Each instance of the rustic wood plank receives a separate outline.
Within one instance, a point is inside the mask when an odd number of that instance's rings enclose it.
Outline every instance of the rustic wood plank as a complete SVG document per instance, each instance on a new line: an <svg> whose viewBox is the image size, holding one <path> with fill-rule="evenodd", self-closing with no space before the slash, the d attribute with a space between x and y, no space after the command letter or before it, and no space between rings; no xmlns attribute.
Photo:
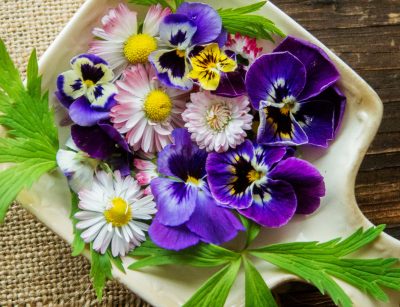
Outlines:
<svg viewBox="0 0 400 307"><path fill-rule="evenodd" d="M387 223L386 232L396 238L400 239L400 0L274 0L273 2L296 20L336 53L366 80L377 92L384 104L384 112L382 124L361 166L356 183L356 196L361 210L374 224ZM318 293L316 289L307 285L295 285L291 284L284 288L274 292L283 307L305 306L334 306L330 299Z"/></svg>

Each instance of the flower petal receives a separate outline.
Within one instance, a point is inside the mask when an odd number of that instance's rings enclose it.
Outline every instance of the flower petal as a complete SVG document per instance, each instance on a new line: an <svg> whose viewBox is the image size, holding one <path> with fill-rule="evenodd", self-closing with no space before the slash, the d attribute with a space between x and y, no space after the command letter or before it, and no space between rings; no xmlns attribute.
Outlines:
<svg viewBox="0 0 400 307"><path fill-rule="evenodd" d="M287 182L291 184L296 194L298 204L297 207L296 213L305 214L311 214L320 206L320 198L325 195L325 184L322 176L316 168L309 162L295 158L289 158L281 162L275 168L269 175L273 179Z"/></svg>
<svg viewBox="0 0 400 307"><path fill-rule="evenodd" d="M254 200L251 206L247 209L239 210L239 213L265 227L272 227L270 228L280 227L288 223L293 216L296 210L297 201L296 200L296 195L291 185L283 181L275 180L269 180L267 183L259 187L255 187L253 194L253 198Z"/></svg>
<svg viewBox="0 0 400 307"><path fill-rule="evenodd" d="M88 89L87 96L88 100L90 101L92 106L101 108L110 110L112 106L115 105L115 99L114 99L117 92L117 87L113 84L98 84L94 86L93 86Z"/></svg>
<svg viewBox="0 0 400 307"><path fill-rule="evenodd" d="M192 37L196 32L197 28L194 22L190 20L187 16L180 14L172 14L165 17L162 22L160 26L160 36L161 40L169 45L169 46L183 50L187 49L192 43Z"/></svg>
<svg viewBox="0 0 400 307"><path fill-rule="evenodd" d="M151 240L159 246L166 249L175 250L181 250L189 247L198 244L200 240L199 236L193 233L184 226L170 227L166 226L162 224L155 218L152 223L149 229L149 233Z"/></svg>
<svg viewBox="0 0 400 307"><path fill-rule="evenodd" d="M299 97L299 100L304 100L317 95L339 80L340 74L327 54L319 47L311 43L301 39L289 36L273 51L276 52L281 52L288 51L300 60L306 68L307 74L307 82L302 93Z"/></svg>
<svg viewBox="0 0 400 307"><path fill-rule="evenodd" d="M222 22L221 18L217 12L210 6L206 4L200 3L191 3L185 2L177 9L176 13L186 15L196 26L197 30L192 39L193 45L197 45L204 44L214 41L220 34L222 30Z"/></svg>
<svg viewBox="0 0 400 307"><path fill-rule="evenodd" d="M258 58L249 69L246 78L246 83L247 91L254 107L258 110L260 107L260 101L269 101L275 103L281 103L283 98L288 97L297 97L303 90L306 83L306 70L303 64L294 56L287 52L282 52L263 55Z"/></svg>
<svg viewBox="0 0 400 307"><path fill-rule="evenodd" d="M198 193L195 210L186 225L190 230L200 236L202 240L207 243L218 244L218 245L231 240L236 237L238 231L243 231L245 230L243 226L233 213L229 209L218 206L215 200L209 192L205 190Z"/></svg>
<svg viewBox="0 0 400 307"><path fill-rule="evenodd" d="M151 189L156 201L158 211L157 216L158 220L163 224L169 226L176 226L181 225L187 221L188 221L194 210L198 189L184 183L165 178L157 178L151 181Z"/></svg>
<svg viewBox="0 0 400 307"><path fill-rule="evenodd" d="M167 15L171 14L171 8L165 8L164 10L160 3L156 5L152 5L149 9L143 23L143 33L147 34L153 37L158 35L159 31L160 25L163 20Z"/></svg>
<svg viewBox="0 0 400 307"><path fill-rule="evenodd" d="M74 100L82 96L86 93L86 88L83 84L81 77L77 72L73 70L69 70L59 75L57 79L57 85L58 91L61 95L61 96L69 99ZM64 101L61 98L60 101Z"/></svg>
<svg viewBox="0 0 400 307"><path fill-rule="evenodd" d="M91 107L90 103L85 97L81 97L73 103L71 105L69 110L69 114L72 120L77 124L81 126L92 126L96 124L100 120L109 118L109 112L106 110L97 110Z"/></svg>

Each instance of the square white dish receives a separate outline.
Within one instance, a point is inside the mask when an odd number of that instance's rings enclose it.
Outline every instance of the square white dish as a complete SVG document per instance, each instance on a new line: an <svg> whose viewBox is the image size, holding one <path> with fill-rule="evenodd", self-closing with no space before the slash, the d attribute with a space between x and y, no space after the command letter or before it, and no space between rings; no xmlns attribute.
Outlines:
<svg viewBox="0 0 400 307"><path fill-rule="evenodd" d="M275 22L285 33L304 38L322 47L336 64L342 75L341 86L348 99L348 103L340 133L328 150L320 151L307 150L304 157L315 164L325 177L327 192L320 209L312 216L295 218L284 228L264 231L258 242L265 244L280 242L319 240L323 241L350 234L360 227L368 227L372 224L362 215L356 203L354 193L354 183L359 166L366 151L376 132L382 117L382 103L374 91L350 68L305 30L272 4L268 3L260 12ZM185 302L214 270L169 266L158 268L146 269L140 272L128 271L126 275L117 270L113 271L115 278L154 306L178 306ZM121 1L113 0L87 0L43 56L40 62L40 70L43 75L43 87L52 93L55 89L57 75L68 68L70 59L75 55L86 52L92 37L91 31L108 9L117 5ZM70 199L67 183L61 174L56 173L44 176L31 190L22 192L17 200L40 220L69 243L73 240L72 225L69 219ZM400 242L385 234L371 246L358 255L366 258L377 257L400 257ZM381 303L371 299L352 287L340 282L343 287L357 306L363 307L374 306L400 306L400 293L389 292L390 303ZM256 262L269 286L273 287L295 277L265 263ZM240 276L227 302L227 306L244 306L244 279ZM241 6L257 1L233 0L205 1L217 8L223 6L230 7ZM59 132L63 142L68 129L62 128ZM264 43L265 51L271 50L272 44ZM54 96L50 95L52 105L58 104ZM127 258L123 263L128 264L134 260ZM138 12L144 12L145 7L138 7Z"/></svg>

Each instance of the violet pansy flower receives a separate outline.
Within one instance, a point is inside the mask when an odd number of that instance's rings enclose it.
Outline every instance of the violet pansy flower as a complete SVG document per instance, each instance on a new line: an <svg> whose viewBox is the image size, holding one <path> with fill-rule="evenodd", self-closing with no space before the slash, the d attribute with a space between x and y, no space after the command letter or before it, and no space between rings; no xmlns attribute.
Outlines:
<svg viewBox="0 0 400 307"><path fill-rule="evenodd" d="M167 45L165 49L158 50L152 53L149 58L150 61L157 71L158 77L165 85L185 90L191 89L193 85L193 81L188 76L190 69L190 64L188 58L188 54L193 47L197 45L203 45L215 41L221 40L221 33L227 34L222 31L222 21L219 15L211 6L200 3L188 3L184 2L177 10L175 14L171 14L165 17L160 26L160 38L161 44Z"/></svg>
<svg viewBox="0 0 400 307"><path fill-rule="evenodd" d="M269 147L261 145L254 145L248 140L241 145L225 153L212 153L208 155L206 167L209 185L215 199L229 208L236 209L244 216L266 227L280 227L288 223L295 213L311 214L319 207L321 197L325 195L325 189L323 178L315 167L311 163L289 156L285 147Z"/></svg>
<svg viewBox="0 0 400 307"><path fill-rule="evenodd" d="M105 60L95 55L88 54L84 54L76 57L71 60L71 64L72 70L67 71L59 75L57 82L57 90L56 95L62 104L69 109L69 114L72 120L77 124L83 126L90 126L94 125L100 120L109 118L109 111L115 103L114 97L117 92L117 88L111 82L115 76Z"/></svg>
<svg viewBox="0 0 400 307"><path fill-rule="evenodd" d="M244 228L234 214L228 209L220 206L212 196L207 183L205 166L207 157L207 152L198 148L191 140L186 129L175 129L173 133L174 143L167 146L158 156L158 172L165 176L151 180L151 188L157 204L157 214L150 227L149 232L151 239L158 245L166 249L179 250L195 245L201 241L208 243L221 244L234 238Z"/></svg>
<svg viewBox="0 0 400 307"><path fill-rule="evenodd" d="M333 139L343 113L345 105L345 98L336 85L340 77L339 73L325 52L315 45L300 39L288 36L271 54L264 55L257 59L248 71L246 78L246 85L249 96L255 108L260 112L260 124L257 139L258 143L280 145L293 145L310 144L323 147L328 147L328 141Z"/></svg>

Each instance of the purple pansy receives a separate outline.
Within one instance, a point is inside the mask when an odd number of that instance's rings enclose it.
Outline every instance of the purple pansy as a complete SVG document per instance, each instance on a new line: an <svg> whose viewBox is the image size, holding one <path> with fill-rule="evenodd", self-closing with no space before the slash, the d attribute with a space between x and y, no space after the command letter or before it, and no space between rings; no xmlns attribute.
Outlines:
<svg viewBox="0 0 400 307"><path fill-rule="evenodd" d="M315 211L319 206L321 197L325 196L325 188L323 178L315 167L310 163L288 155L285 147L270 147L263 145L254 145L248 140L236 148L225 153L212 153L208 156L206 166L208 182L212 193L215 199L227 207L239 210L240 214L266 227L280 227L288 223L295 213L309 214Z"/></svg>
<svg viewBox="0 0 400 307"><path fill-rule="evenodd" d="M95 55L89 54L84 54L76 57L71 60L71 64L72 70L67 71L59 75L57 81L57 90L56 95L62 104L69 109L69 114L72 120L77 124L81 126L90 126L94 125L100 120L109 119L109 111L115 103L114 97L117 92L115 85L111 83L114 77L113 73L106 62L101 58Z"/></svg>
<svg viewBox="0 0 400 307"><path fill-rule="evenodd" d="M168 48L155 51L150 55L149 60L157 71L158 77L165 85L185 90L191 89L193 85L193 81L187 77L190 70L190 64L187 53L192 47L209 43L215 41L222 43L226 38L226 33L222 29L222 21L219 15L211 6L201 3L188 3L184 2L177 10L176 13L166 16L160 26L160 41Z"/></svg>
<svg viewBox="0 0 400 307"><path fill-rule="evenodd" d="M246 85L249 96L255 108L260 112L260 124L257 139L258 143L278 145L293 145L310 144L324 147L328 147L328 141L333 139L344 112L346 99L339 89L336 84L340 77L339 73L325 52L315 45L300 39L288 36L271 54L264 55L257 59L248 71L246 78Z"/></svg>
<svg viewBox="0 0 400 307"><path fill-rule="evenodd" d="M220 206L212 196L207 183L205 166L207 157L207 152L198 148L191 140L190 135L186 129L175 129L173 133L174 143L167 146L158 156L158 172L164 176L151 180L151 189L156 201L158 212L150 227L149 232L151 239L158 245L166 249L179 250L192 246L201 241L208 243L221 244L234 238L244 228L234 214L228 209Z"/></svg>

